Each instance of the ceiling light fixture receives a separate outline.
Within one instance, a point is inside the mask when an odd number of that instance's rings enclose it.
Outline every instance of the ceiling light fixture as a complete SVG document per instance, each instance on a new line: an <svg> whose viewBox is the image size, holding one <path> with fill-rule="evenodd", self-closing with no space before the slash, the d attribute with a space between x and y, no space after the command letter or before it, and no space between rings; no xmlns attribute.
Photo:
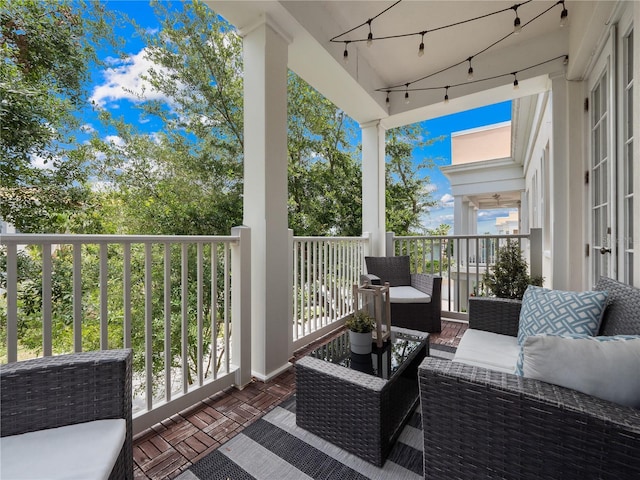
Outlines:
<svg viewBox="0 0 640 480"><path fill-rule="evenodd" d="M558 3L561 3L563 8L561 13L560 20L560 27L564 27L567 23L568 19L568 11L565 6L564 1L565 0L562 0Z"/></svg>
<svg viewBox="0 0 640 480"><path fill-rule="evenodd" d="M513 33L517 35L518 34L520 33L522 28L521 21L518 15L517 10L520 5L515 5L511 8L514 10L516 16L514 20L514 28Z"/></svg>

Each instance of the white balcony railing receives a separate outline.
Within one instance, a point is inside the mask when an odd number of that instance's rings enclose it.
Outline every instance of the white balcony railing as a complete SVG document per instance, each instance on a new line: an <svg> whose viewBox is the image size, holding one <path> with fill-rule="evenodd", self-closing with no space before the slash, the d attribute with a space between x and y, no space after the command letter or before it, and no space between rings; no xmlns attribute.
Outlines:
<svg viewBox="0 0 640 480"><path fill-rule="evenodd" d="M245 385L251 378L251 366L241 361L243 348L250 348L250 321L240 307L248 301L239 294L250 291L249 264L249 228L237 227L230 236L121 236L99 235L1 235L0 268L5 260L7 269L0 269L0 362L11 362L32 357L87 350L128 347L134 349L134 429L136 433L234 384ZM293 305L292 346L296 349L340 326L352 309L352 288L364 271L364 258L370 251L369 236L355 237L295 237L291 240ZM397 237L387 234L388 255L411 255L412 271L443 275L443 311L447 317L466 318L467 297L481 287L483 274L492 267L498 246L511 239L519 241L534 274L541 274L541 251L539 230L527 235L493 236Z"/></svg>
<svg viewBox="0 0 640 480"><path fill-rule="evenodd" d="M250 365L238 364L243 339L233 337L233 325L242 319L233 316L233 291L241 292L240 282L249 280L238 275L243 249L251 247L242 240L244 228L237 228L228 236L127 236L103 235L3 235L0 242L6 249L6 270L4 295L0 295L0 315L6 339L0 349L3 362L12 362L38 356L112 348L134 348L134 429L137 433L206 397L250 377Z"/></svg>
<svg viewBox="0 0 640 480"><path fill-rule="evenodd" d="M530 274L534 276L542 276L542 238L540 229L532 229L529 235L465 235L443 236L414 236L408 237L396 236L392 233L387 234L387 255L409 255L411 259L411 272L439 274L443 277L442 295L443 303L442 308L449 318L467 319L468 297L472 295L481 295L485 293L483 278L492 268L497 258L498 249L509 241L518 243L529 266Z"/></svg>
<svg viewBox="0 0 640 480"><path fill-rule="evenodd" d="M295 237L293 241L293 320L293 343L294 349L305 345L336 327L336 323L352 312L352 285L358 283L360 276L364 271L364 258L369 250L369 236L365 235L361 237Z"/></svg>

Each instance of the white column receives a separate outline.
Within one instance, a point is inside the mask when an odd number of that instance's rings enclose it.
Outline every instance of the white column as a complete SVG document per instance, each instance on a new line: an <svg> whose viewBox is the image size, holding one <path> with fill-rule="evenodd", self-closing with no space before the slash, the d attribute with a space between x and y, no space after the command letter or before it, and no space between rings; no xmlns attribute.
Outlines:
<svg viewBox="0 0 640 480"><path fill-rule="evenodd" d="M472 235L476 235L478 232L478 208L473 205L469 204L470 229L469 229L468 233Z"/></svg>
<svg viewBox="0 0 640 480"><path fill-rule="evenodd" d="M244 69L244 224L251 228L251 325L252 373L259 379L266 381L290 366L289 362L292 340L292 305L289 278L290 253L288 247L287 194L287 80L288 40L267 16L251 28L243 31Z"/></svg>
<svg viewBox="0 0 640 480"><path fill-rule="evenodd" d="M361 125L362 137L362 231L370 233L371 256L385 256L385 237L386 231L385 218L385 130L378 120Z"/></svg>
<svg viewBox="0 0 640 480"><path fill-rule="evenodd" d="M585 219L590 213L584 202L585 195L583 138L584 112L583 108L584 94L580 82L567 82L563 72L552 76L552 112L553 138L551 148L550 178L551 194L551 222L552 288L567 290L576 290L588 288L588 263L584 253L584 243Z"/></svg>
<svg viewBox="0 0 640 480"><path fill-rule="evenodd" d="M454 223L453 234L458 235L462 235L469 234L469 224L470 220L469 215L469 202L461 195L454 195Z"/></svg>
<svg viewBox="0 0 640 480"><path fill-rule="evenodd" d="M551 215L552 273L553 283L552 288L563 289L568 289L569 283L569 270L568 260L570 251L569 244L569 153L568 133L569 112L567 83L563 76L558 76L552 79L552 112L553 132L552 155L550 168L551 172L550 182L551 186Z"/></svg>

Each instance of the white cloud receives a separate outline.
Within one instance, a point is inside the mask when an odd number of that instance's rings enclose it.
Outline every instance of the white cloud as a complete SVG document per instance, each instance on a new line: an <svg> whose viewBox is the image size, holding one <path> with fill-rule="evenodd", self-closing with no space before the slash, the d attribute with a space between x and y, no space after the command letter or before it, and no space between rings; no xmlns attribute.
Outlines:
<svg viewBox="0 0 640 480"><path fill-rule="evenodd" d="M96 129L90 124L85 124L80 127L80 130L85 133L95 133L96 131Z"/></svg>
<svg viewBox="0 0 640 480"><path fill-rule="evenodd" d="M44 170L52 170L54 169L53 165L53 161L50 159L46 159L43 157L36 155L31 155L31 165L36 168Z"/></svg>
<svg viewBox="0 0 640 480"><path fill-rule="evenodd" d="M454 205L454 197L450 194L448 193L443 195L440 199L440 204L444 207L453 207Z"/></svg>
<svg viewBox="0 0 640 480"><path fill-rule="evenodd" d="M122 137L114 135L110 135L105 137L105 142L110 143L115 146L120 146L118 147L124 146L125 143Z"/></svg>
<svg viewBox="0 0 640 480"><path fill-rule="evenodd" d="M145 100L167 100L165 95L152 88L150 84L141 78L151 69L159 71L166 70L148 59L146 55L146 49L142 49L140 52L125 59L118 59L110 58L110 63L114 66L103 71L104 83L100 84L94 88L91 100L103 108L107 103L125 99L135 103L142 102L140 96L143 95Z"/></svg>

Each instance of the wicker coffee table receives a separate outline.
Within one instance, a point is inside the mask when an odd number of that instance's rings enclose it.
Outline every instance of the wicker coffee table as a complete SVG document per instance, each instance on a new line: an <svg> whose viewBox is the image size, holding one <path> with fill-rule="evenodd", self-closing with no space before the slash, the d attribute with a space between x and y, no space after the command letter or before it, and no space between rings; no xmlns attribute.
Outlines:
<svg viewBox="0 0 640 480"><path fill-rule="evenodd" d="M419 398L417 375L418 366L429 353L428 333L392 327L392 338L378 349L374 342L372 355L351 354L347 332L296 362L296 419L297 425L373 464L382 466L404 425L416 408Z"/></svg>

